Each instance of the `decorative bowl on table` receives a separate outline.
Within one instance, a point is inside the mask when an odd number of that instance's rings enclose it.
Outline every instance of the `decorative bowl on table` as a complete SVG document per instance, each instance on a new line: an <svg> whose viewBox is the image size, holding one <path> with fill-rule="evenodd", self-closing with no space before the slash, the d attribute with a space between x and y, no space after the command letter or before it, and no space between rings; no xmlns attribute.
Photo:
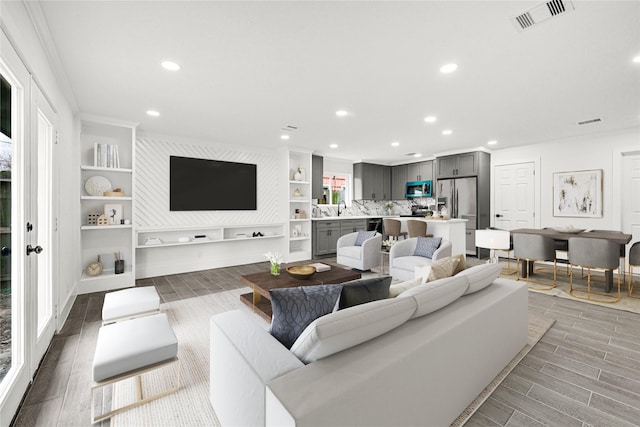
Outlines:
<svg viewBox="0 0 640 427"><path fill-rule="evenodd" d="M296 266L291 266L286 268L287 273L291 276L295 278L304 280L308 279L313 276L316 272L316 268L312 266L306 265L298 265Z"/></svg>
<svg viewBox="0 0 640 427"><path fill-rule="evenodd" d="M571 226L567 227L555 227L552 229L558 232L565 233L577 234L585 231L585 229L574 228Z"/></svg>

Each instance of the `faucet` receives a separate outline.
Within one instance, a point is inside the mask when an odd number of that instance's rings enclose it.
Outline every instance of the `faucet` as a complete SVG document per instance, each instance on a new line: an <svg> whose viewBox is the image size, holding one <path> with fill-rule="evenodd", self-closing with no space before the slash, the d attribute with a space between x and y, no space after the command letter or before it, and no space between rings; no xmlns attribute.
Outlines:
<svg viewBox="0 0 640 427"><path fill-rule="evenodd" d="M346 203L344 200L341 200L338 204L338 211L337 215L340 216L340 211L341 213L340 206L341 204L345 204L344 205L345 210L347 208Z"/></svg>

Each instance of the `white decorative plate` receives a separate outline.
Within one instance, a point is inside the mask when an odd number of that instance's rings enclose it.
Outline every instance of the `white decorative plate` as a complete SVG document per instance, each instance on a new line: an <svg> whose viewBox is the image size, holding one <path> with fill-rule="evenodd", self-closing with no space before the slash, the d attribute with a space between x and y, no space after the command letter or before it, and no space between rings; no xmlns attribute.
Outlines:
<svg viewBox="0 0 640 427"><path fill-rule="evenodd" d="M112 186L109 180L102 176L93 176L85 181L85 189L87 193L91 196L103 196L105 191L111 190Z"/></svg>
<svg viewBox="0 0 640 427"><path fill-rule="evenodd" d="M554 230L562 233L566 233L577 234L582 232L586 230L585 229L581 229L569 227L564 227L566 228L553 228Z"/></svg>

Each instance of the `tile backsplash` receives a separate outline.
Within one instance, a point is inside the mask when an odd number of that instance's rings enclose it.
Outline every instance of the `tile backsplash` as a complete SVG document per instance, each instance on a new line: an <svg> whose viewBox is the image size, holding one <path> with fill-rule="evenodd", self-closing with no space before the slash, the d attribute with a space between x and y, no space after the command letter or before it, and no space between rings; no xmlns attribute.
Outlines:
<svg viewBox="0 0 640 427"><path fill-rule="evenodd" d="M386 208L388 201L362 200L354 200L348 208L341 207L341 216L383 216L387 215ZM411 214L411 206L417 202L409 200L394 200L389 215L406 215ZM337 216L338 210L337 206L320 204L313 206L313 217L317 218L324 217L333 217Z"/></svg>

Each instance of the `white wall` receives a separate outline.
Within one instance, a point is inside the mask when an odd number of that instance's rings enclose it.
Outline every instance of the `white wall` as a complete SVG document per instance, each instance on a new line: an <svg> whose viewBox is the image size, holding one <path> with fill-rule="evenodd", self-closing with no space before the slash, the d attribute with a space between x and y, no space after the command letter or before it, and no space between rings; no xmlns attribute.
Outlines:
<svg viewBox="0 0 640 427"><path fill-rule="evenodd" d="M287 197L279 188L278 175L286 173L279 168L282 163L278 153L274 151L228 145L176 136L158 136L141 133L136 143L135 186L136 213L134 219L136 230L153 230L184 229L183 237L192 237L195 227L200 230L221 227L250 226L245 232L272 230L269 225L281 224L283 229L285 220L279 212L279 203ZM173 155L257 164L257 211L217 211L173 212L169 211L169 158ZM264 261L264 253L271 251L285 252L284 238L258 239L183 246L139 248L136 253L136 277L141 278ZM221 186L234 186L234 181L211 183L212 187ZM158 231L157 237L163 238L162 231Z"/></svg>
<svg viewBox="0 0 640 427"><path fill-rule="evenodd" d="M620 169L621 153L640 150L640 127L616 132L557 140L521 147L493 151L491 159L492 173L492 190L494 181L493 170L496 166L518 163L531 162L535 163L536 227L563 226L571 225L577 228L598 229L621 229L621 214L620 209L622 195L620 191L621 179ZM559 172L602 169L603 173L603 218L578 218L554 217L552 207L553 173ZM491 207L493 219L494 208L492 197Z"/></svg>
<svg viewBox="0 0 640 427"><path fill-rule="evenodd" d="M340 159L328 157L323 157L323 171L334 173L347 174L351 176L353 175L353 162L349 160Z"/></svg>
<svg viewBox="0 0 640 427"><path fill-rule="evenodd" d="M52 105L57 114L58 124L58 138L57 155L60 165L53 171L59 175L59 187L66 191L54 191L54 197L59 207L58 224L59 247L52 249L65 256L58 256L59 279L56 284L59 316L58 321L58 330L62 327L75 296L75 289L81 273L78 248L80 220L79 197L78 183L80 179L79 158L79 123L74 110L75 102L60 84L63 79L55 73L35 31L24 4L20 2L1 2L1 22L2 26L33 78Z"/></svg>

